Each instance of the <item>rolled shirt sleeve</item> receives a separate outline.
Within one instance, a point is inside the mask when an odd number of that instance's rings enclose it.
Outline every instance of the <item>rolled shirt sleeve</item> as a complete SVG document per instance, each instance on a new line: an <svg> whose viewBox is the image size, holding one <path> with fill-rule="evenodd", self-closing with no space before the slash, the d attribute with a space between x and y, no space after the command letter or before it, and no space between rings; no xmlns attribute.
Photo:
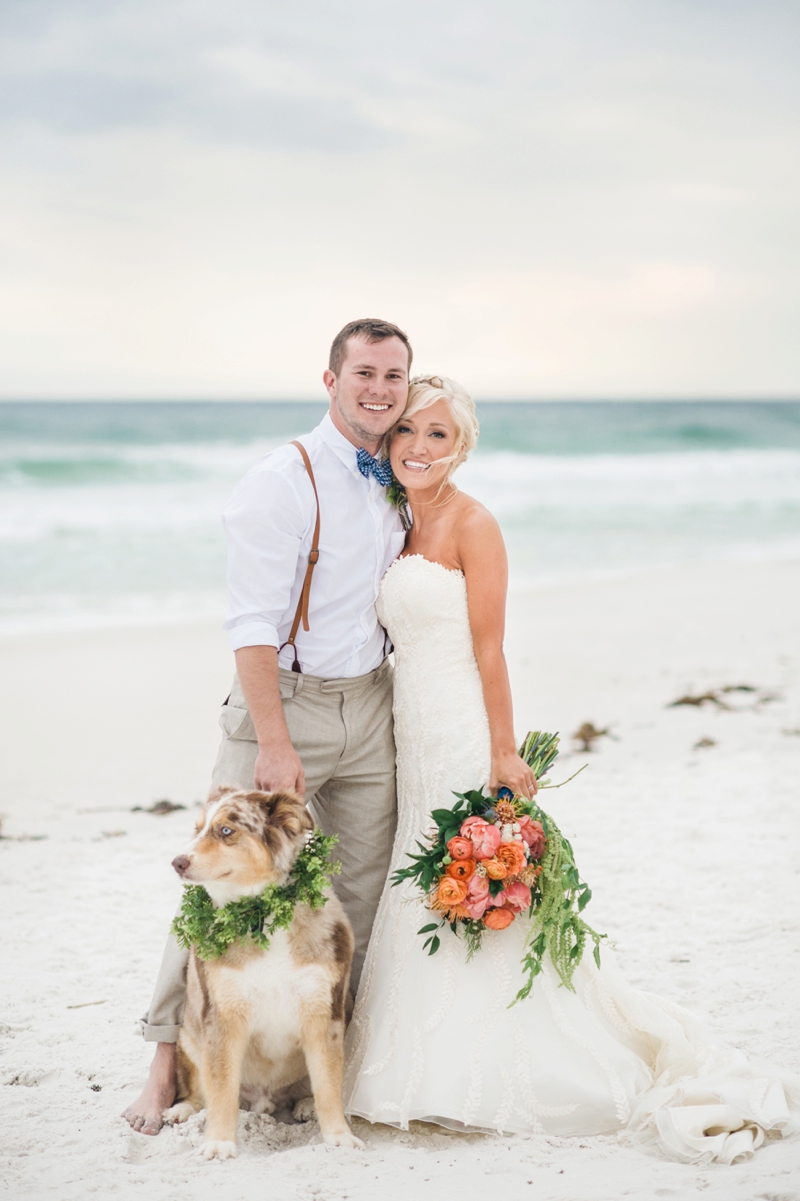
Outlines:
<svg viewBox="0 0 800 1201"><path fill-rule="evenodd" d="M228 611L224 625L233 651L248 646L281 646L279 629L291 609L298 561L310 532L304 506L292 481L285 472L261 463L245 476L235 490L222 515L228 548Z"/></svg>

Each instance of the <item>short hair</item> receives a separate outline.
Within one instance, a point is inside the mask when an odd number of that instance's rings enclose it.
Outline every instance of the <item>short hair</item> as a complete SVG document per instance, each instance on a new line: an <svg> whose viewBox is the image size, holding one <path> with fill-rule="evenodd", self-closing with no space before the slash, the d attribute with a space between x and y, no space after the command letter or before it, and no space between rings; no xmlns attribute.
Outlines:
<svg viewBox="0 0 800 1201"><path fill-rule="evenodd" d="M329 368L337 378L347 353L348 340L356 336L362 338L370 344L394 337L398 338L407 347L408 357L408 367L410 371L413 354L411 345L407 334L394 324L380 319L367 318L351 321L341 329L332 342L329 357Z"/></svg>
<svg viewBox="0 0 800 1201"><path fill-rule="evenodd" d="M473 400L463 387L454 380L436 375L416 376L410 382L407 405L402 415L385 437L385 446L388 451L396 425L442 399L446 401L452 413L460 446L451 459L447 475L448 480L457 468L464 462L477 443L479 432L479 426Z"/></svg>

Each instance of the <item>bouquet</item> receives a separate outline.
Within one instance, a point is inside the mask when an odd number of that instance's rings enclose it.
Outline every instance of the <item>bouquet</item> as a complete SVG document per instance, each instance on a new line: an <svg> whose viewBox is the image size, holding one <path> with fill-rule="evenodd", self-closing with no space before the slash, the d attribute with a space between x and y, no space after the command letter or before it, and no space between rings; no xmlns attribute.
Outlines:
<svg viewBox="0 0 800 1201"><path fill-rule="evenodd" d="M593 954L599 967L601 936L581 916L592 895L589 886L580 879L571 845L551 818L536 803L502 788L497 798L480 790L454 794L458 802L450 809L437 809L430 814L435 825L426 844L418 842L419 854L410 854L411 865L393 873L393 885L413 879L437 920L422 927L419 934L428 936L423 946L433 955L441 945L439 931L447 924L455 935L463 934L469 960L480 947L486 930L504 930L523 914L532 919L522 960L524 982L514 1001L527 998L548 952L562 984L573 991L572 978L589 939L594 943ZM518 752L532 770L541 788L554 787L546 776L558 755L559 736L538 731L529 733Z"/></svg>

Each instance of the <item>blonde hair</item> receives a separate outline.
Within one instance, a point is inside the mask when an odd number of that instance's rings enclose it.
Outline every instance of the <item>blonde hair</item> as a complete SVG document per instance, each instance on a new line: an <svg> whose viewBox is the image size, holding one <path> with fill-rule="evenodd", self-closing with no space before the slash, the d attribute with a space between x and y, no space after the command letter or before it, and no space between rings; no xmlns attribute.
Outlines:
<svg viewBox="0 0 800 1201"><path fill-rule="evenodd" d="M472 398L463 387L454 380L436 375L416 376L410 382L407 405L402 415L385 437L384 451L388 452L396 425L440 400L445 400L449 407L456 427L457 447L456 453L450 458L446 479L447 481L465 460L478 441L479 427Z"/></svg>

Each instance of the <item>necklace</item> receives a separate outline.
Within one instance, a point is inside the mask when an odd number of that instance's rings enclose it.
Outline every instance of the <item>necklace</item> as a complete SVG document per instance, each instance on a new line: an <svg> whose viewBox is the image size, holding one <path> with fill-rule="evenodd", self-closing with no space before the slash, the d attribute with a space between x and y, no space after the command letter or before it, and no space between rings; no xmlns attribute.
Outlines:
<svg viewBox="0 0 800 1201"><path fill-rule="evenodd" d="M269 884L259 896L240 898L216 908L205 888L199 884L185 887L181 908L172 925L172 931L180 946L192 949L201 960L219 959L235 943L249 941L265 951L274 932L291 926L297 904L306 904L313 910L323 908L327 899L326 892L332 875L340 873L341 865L328 863L328 855L339 839L314 830L297 858L287 881L281 885Z"/></svg>

